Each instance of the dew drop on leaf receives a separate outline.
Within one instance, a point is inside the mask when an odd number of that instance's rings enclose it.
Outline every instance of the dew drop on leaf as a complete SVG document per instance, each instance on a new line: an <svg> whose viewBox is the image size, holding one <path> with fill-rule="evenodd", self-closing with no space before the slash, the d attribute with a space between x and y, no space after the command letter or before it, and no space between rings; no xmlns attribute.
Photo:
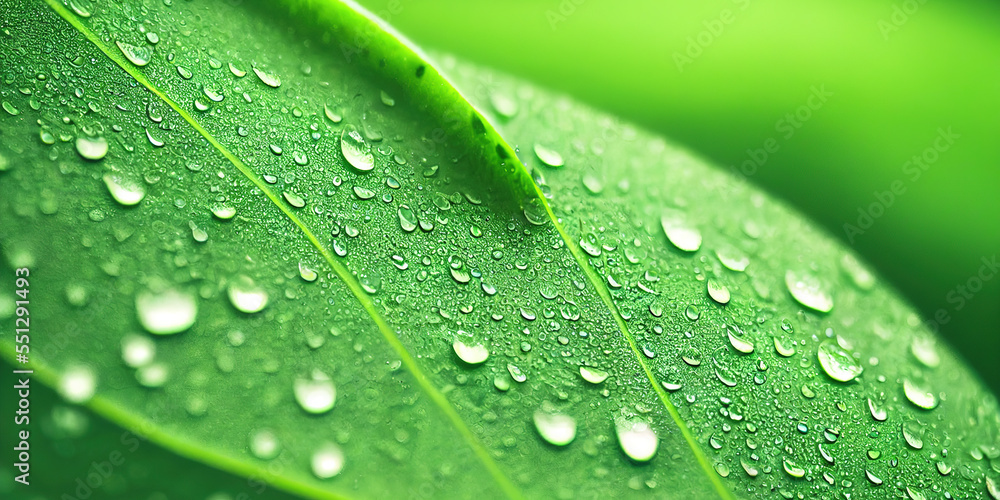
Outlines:
<svg viewBox="0 0 1000 500"><path fill-rule="evenodd" d="M346 125L341 134L341 147L342 153L350 165L359 171L364 172L371 171L374 167L374 158L365 140L355 126L351 125Z"/></svg>
<svg viewBox="0 0 1000 500"><path fill-rule="evenodd" d="M550 167L561 167L564 165L564 161L561 155L556 151L540 144L536 143L534 146L534 151L537 157L545 164Z"/></svg>
<svg viewBox="0 0 1000 500"><path fill-rule="evenodd" d="M453 341L453 349L457 356L463 361L471 365L477 365L486 361L489 356L489 351L483 344L467 344L459 340Z"/></svg>
<svg viewBox="0 0 1000 500"><path fill-rule="evenodd" d="M592 384L599 384L605 381L609 376L608 372L592 367L581 366L579 370L582 378L586 381Z"/></svg>
<svg viewBox="0 0 1000 500"><path fill-rule="evenodd" d="M228 286L228 296L233 306L238 310L245 313L255 313L261 311L268 304L269 298L268 293L263 288L259 286L250 278L244 275L240 275Z"/></svg>
<svg viewBox="0 0 1000 500"><path fill-rule="evenodd" d="M685 252L694 252L698 250L702 243L702 236L699 230L689 224L681 217L675 214L666 214L661 217L661 226L669 241L677 248Z"/></svg>
<svg viewBox="0 0 1000 500"><path fill-rule="evenodd" d="M338 475L342 471L345 464L345 457L340 447L334 443L330 442L326 442L318 447L313 453L311 457L311 468L314 475L320 479L328 479Z"/></svg>
<svg viewBox="0 0 1000 500"><path fill-rule="evenodd" d="M276 435L270 429L261 429L253 432L250 437L250 449L252 454L259 459L267 460L275 458L280 451L280 444Z"/></svg>
<svg viewBox="0 0 1000 500"><path fill-rule="evenodd" d="M298 267L300 276L304 281L311 282L315 281L318 277L318 273L303 262L299 262Z"/></svg>
<svg viewBox="0 0 1000 500"><path fill-rule="evenodd" d="M848 352L844 349L833 339L827 339L819 345L817 356L820 364L825 373L835 380L842 382L849 382L862 373L863 369L859 362Z"/></svg>
<svg viewBox="0 0 1000 500"><path fill-rule="evenodd" d="M108 190L114 199L120 204L124 206L134 206L141 202L145 195L145 189L139 183L128 180L117 173L108 173L103 176L104 182Z"/></svg>
<svg viewBox="0 0 1000 500"><path fill-rule="evenodd" d="M115 41L118 47L128 60L137 66L146 66L150 61L152 56L153 50L151 47L145 46L138 46L119 41Z"/></svg>
<svg viewBox="0 0 1000 500"><path fill-rule="evenodd" d="M186 330L194 324L197 314L197 304L194 297L190 294L170 288L162 292L156 293L149 290L140 291L136 297L136 308L140 322L145 329L151 333L159 335L166 335L175 334Z"/></svg>
<svg viewBox="0 0 1000 500"><path fill-rule="evenodd" d="M813 273L802 273L791 270L788 270L785 275L785 282L787 287L793 298L803 306L825 313L830 311L833 307L833 299L830 293Z"/></svg>
<svg viewBox="0 0 1000 500"><path fill-rule="evenodd" d="M145 336L134 334L128 334L123 337L121 342L122 354L122 359L125 364L132 368L138 368L149 364L153 359L155 355L156 349L155 343L149 338Z"/></svg>
<svg viewBox="0 0 1000 500"><path fill-rule="evenodd" d="M293 390L296 401L302 409L311 414L321 414L329 411L333 408L336 398L336 390L333 382L326 374L318 370L313 370L308 377L299 377L294 381Z"/></svg>
<svg viewBox="0 0 1000 500"><path fill-rule="evenodd" d="M935 408L938 403L937 399L934 394L910 379L906 378L903 382L903 386L905 395L908 400L915 405L921 408L929 410Z"/></svg>
<svg viewBox="0 0 1000 500"><path fill-rule="evenodd" d="M138 368L136 372L136 378L140 385L149 388L156 388L161 387L165 384L169 377L169 371L166 365L160 362L153 362Z"/></svg>
<svg viewBox="0 0 1000 500"><path fill-rule="evenodd" d="M707 282L707 290L708 294L713 300L722 305L728 304L731 298L730 292L726 286L713 279L709 279Z"/></svg>
<svg viewBox="0 0 1000 500"><path fill-rule="evenodd" d="M264 84L271 87L276 88L281 85L281 80L276 76L265 72L257 67L252 67L253 71Z"/></svg>
<svg viewBox="0 0 1000 500"><path fill-rule="evenodd" d="M533 198L524 204L523 212L527 221L534 225L543 225L549 222L549 217L543 201L537 198Z"/></svg>
<svg viewBox="0 0 1000 500"><path fill-rule="evenodd" d="M569 416L551 411L543 406L542 409L536 410L533 416L533 420L537 431L542 438L549 443L555 446L563 446L567 445L575 439L577 425L575 419Z"/></svg>
<svg viewBox="0 0 1000 500"><path fill-rule="evenodd" d="M87 366L83 365L68 367L60 377L58 385L58 393L69 402L80 404L89 401L93 396L95 392L97 383L97 377L93 370Z"/></svg>
<svg viewBox="0 0 1000 500"><path fill-rule="evenodd" d="M417 226L418 220L410 207L406 205L401 205L397 211L398 218L400 226L405 232L411 232L415 230Z"/></svg>
<svg viewBox="0 0 1000 500"><path fill-rule="evenodd" d="M90 160L96 161L104 158L108 151L108 145L107 140L103 137L98 137L94 138L82 136L77 138L76 143L76 148L81 157Z"/></svg>
<svg viewBox="0 0 1000 500"><path fill-rule="evenodd" d="M631 419L621 418L616 423L616 433L622 451L631 459L638 462L647 462L655 456L658 446L658 438L656 434L647 422L637 419Z"/></svg>

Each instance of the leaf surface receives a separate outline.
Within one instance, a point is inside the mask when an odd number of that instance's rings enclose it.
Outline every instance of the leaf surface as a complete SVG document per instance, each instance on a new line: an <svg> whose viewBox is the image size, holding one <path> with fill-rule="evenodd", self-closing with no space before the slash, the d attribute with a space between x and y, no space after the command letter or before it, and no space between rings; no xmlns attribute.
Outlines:
<svg viewBox="0 0 1000 500"><path fill-rule="evenodd" d="M945 347L937 346L906 305L833 242L779 204L709 168L684 150L575 104L489 73L444 65L468 96L495 110L513 150L422 56L355 9L328 2L62 4L23 0L10 9L26 22L4 22L1 205L5 271L27 266L32 272L32 357L38 378L105 417L185 457L310 498L453 497L721 497L853 490L858 497L939 488L957 495L983 494L989 467L997 468L997 405ZM924 446L907 449L901 428L918 430Z"/></svg>

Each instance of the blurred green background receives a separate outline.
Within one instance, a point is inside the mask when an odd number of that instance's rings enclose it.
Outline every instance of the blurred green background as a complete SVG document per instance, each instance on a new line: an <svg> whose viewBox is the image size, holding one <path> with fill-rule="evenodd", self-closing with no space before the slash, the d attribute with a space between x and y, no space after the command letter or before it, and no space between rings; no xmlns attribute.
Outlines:
<svg viewBox="0 0 1000 500"><path fill-rule="evenodd" d="M929 319L938 316L940 333L966 357L997 394L1000 390L1000 277L983 263L1000 257L1000 5L996 1L883 0L818 0L813 2L736 0L699 1L525 0L482 2L463 0L360 0L364 5L423 47L443 50L555 89L672 138L727 169L742 170L752 182L799 208L857 251ZM771 138L776 146L764 161L759 151ZM862 232L849 234L843 225L852 224ZM924 156L923 166L910 160Z"/></svg>

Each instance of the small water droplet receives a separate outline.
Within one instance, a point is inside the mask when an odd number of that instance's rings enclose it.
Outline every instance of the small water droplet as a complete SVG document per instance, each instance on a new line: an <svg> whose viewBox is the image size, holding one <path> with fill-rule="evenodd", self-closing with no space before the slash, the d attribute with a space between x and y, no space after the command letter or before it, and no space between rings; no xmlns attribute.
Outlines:
<svg viewBox="0 0 1000 500"><path fill-rule="evenodd" d="M185 80L190 79L193 77L193 73L188 69L182 66L178 65L176 68L179 75Z"/></svg>
<svg viewBox="0 0 1000 500"><path fill-rule="evenodd" d="M508 363L507 368L510 375L516 382L522 383L527 380L527 376L522 372L520 368L515 365Z"/></svg>
<svg viewBox="0 0 1000 500"><path fill-rule="evenodd" d="M712 299L718 303L723 305L728 304L731 298L731 294L727 287L713 279L709 279L707 282L707 292Z"/></svg>
<svg viewBox="0 0 1000 500"><path fill-rule="evenodd" d="M914 449L922 449L923 445L923 442L918 428L905 424L901 424L901 430L904 438L908 445Z"/></svg>
<svg viewBox="0 0 1000 500"><path fill-rule="evenodd" d="M911 352L921 363L930 368L936 368L940 363L940 357L936 349L936 343L933 338L921 336L915 336L912 341L911 346Z"/></svg>
<svg viewBox="0 0 1000 500"><path fill-rule="evenodd" d="M849 382L862 373L863 369L860 363L847 351L840 346L837 342L832 339L828 339L820 344L817 355L819 362L825 373L835 380L842 382Z"/></svg>
<svg viewBox="0 0 1000 500"><path fill-rule="evenodd" d="M324 104L324 114L331 122L336 123L340 123L343 118L341 114L329 106Z"/></svg>
<svg viewBox="0 0 1000 500"><path fill-rule="evenodd" d="M299 262L298 266L299 270L300 276L304 281L311 282L315 281L318 277L318 273L303 262Z"/></svg>
<svg viewBox="0 0 1000 500"><path fill-rule="evenodd" d="M228 65L228 66L232 74L237 77L240 78L244 77L246 75L246 71L243 70L234 65L231 61Z"/></svg>
<svg viewBox="0 0 1000 500"><path fill-rule="evenodd" d="M303 208L306 203L304 198L300 195L294 192L284 191L282 194L285 200L292 206L296 208Z"/></svg>
<svg viewBox="0 0 1000 500"><path fill-rule="evenodd" d="M308 377L299 377L294 381L293 390L296 401L302 409L311 414L320 414L328 412L333 408L336 398L336 392L334 384L328 376L319 370L313 370Z"/></svg>
<svg viewBox="0 0 1000 500"><path fill-rule="evenodd" d="M534 225L544 225L550 221L544 202L540 199L534 198L524 204L523 212L528 222Z"/></svg>
<svg viewBox="0 0 1000 500"><path fill-rule="evenodd" d="M866 469L865 473L868 480L874 485L878 486L883 484L883 480L876 476L870 471Z"/></svg>
<svg viewBox="0 0 1000 500"><path fill-rule="evenodd" d="M175 334L186 330L194 324L197 314L197 305L193 296L175 289L171 288L157 294L149 290L143 290L136 295L136 308L140 322L146 330L153 334L162 335Z"/></svg>
<svg viewBox="0 0 1000 500"><path fill-rule="evenodd" d="M400 225L405 232L411 232L415 230L418 222L417 218L410 207L406 205L401 205L397 212Z"/></svg>
<svg viewBox="0 0 1000 500"><path fill-rule="evenodd" d="M0 105L7 113L13 116L17 116L20 112L14 105L7 101L2 101Z"/></svg>
<svg viewBox="0 0 1000 500"><path fill-rule="evenodd" d="M716 250L716 254L722 264L727 268L733 271L740 272L744 272L748 266L750 261L748 256L732 245L724 245Z"/></svg>
<svg viewBox="0 0 1000 500"><path fill-rule="evenodd" d="M871 414L874 419L878 421L884 421L888 418L887 411L883 408L879 407L871 398L868 398L868 406Z"/></svg>
<svg viewBox="0 0 1000 500"><path fill-rule="evenodd" d="M212 214L216 217L221 220L227 220L231 219L235 216L236 212L235 208L229 205L223 204L218 204L211 207Z"/></svg>
<svg viewBox="0 0 1000 500"><path fill-rule="evenodd" d="M341 149L344 156L352 167L359 171L366 172L374 169L374 159L369 147L360 133L354 125L346 125L341 134Z"/></svg>
<svg viewBox="0 0 1000 500"><path fill-rule="evenodd" d="M805 476L806 471L794 462L784 457L783 462L783 467L787 474L793 477L798 478Z"/></svg>
<svg viewBox="0 0 1000 500"><path fill-rule="evenodd" d="M754 344L744 335L743 331L734 325L727 327L727 335L731 345L738 351L745 354L753 353L754 349Z"/></svg>
<svg viewBox="0 0 1000 500"><path fill-rule="evenodd" d="M268 304L269 298L267 291L258 285L250 278L244 275L240 275L229 284L228 291L228 296L233 306L238 310L245 313L255 313L261 311Z"/></svg>
<svg viewBox="0 0 1000 500"><path fill-rule="evenodd" d="M129 334L124 336L121 342L122 358L125 364L132 368L138 368L149 364L154 359L156 348L155 344L149 337L133 334Z"/></svg>
<svg viewBox="0 0 1000 500"><path fill-rule="evenodd" d="M250 449L253 455L262 460L269 460L274 458L280 453L280 444L276 435L270 429L261 429L252 433L250 437Z"/></svg>

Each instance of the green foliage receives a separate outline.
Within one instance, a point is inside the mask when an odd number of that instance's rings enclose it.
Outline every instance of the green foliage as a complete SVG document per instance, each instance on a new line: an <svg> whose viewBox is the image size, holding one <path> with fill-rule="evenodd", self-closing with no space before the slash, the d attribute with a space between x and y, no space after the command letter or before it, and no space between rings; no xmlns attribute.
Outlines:
<svg viewBox="0 0 1000 500"><path fill-rule="evenodd" d="M90 410L36 398L43 438L72 458L58 480L33 486L40 497L60 497L89 467L77 447L121 447L114 435L129 431L163 447L141 446L99 496L133 498L155 491L177 497L254 498L262 482L296 496L316 498L560 498L822 496L886 497L985 496L1000 467L997 402L899 299L850 254L787 208L658 137L531 86L451 61L434 67L371 20L340 4L314 2L93 4L18 0L2 23L0 154L0 239L6 283L21 266L31 269L32 366L38 379ZM447 74L490 118L477 113L438 73ZM189 474L194 484L148 479L152 471L170 477ZM12 338L2 338L4 358L15 364ZM4 494L33 498L9 480ZM35 464L43 471L57 458L41 455ZM3 307L0 316L11 322L14 308Z"/></svg>

